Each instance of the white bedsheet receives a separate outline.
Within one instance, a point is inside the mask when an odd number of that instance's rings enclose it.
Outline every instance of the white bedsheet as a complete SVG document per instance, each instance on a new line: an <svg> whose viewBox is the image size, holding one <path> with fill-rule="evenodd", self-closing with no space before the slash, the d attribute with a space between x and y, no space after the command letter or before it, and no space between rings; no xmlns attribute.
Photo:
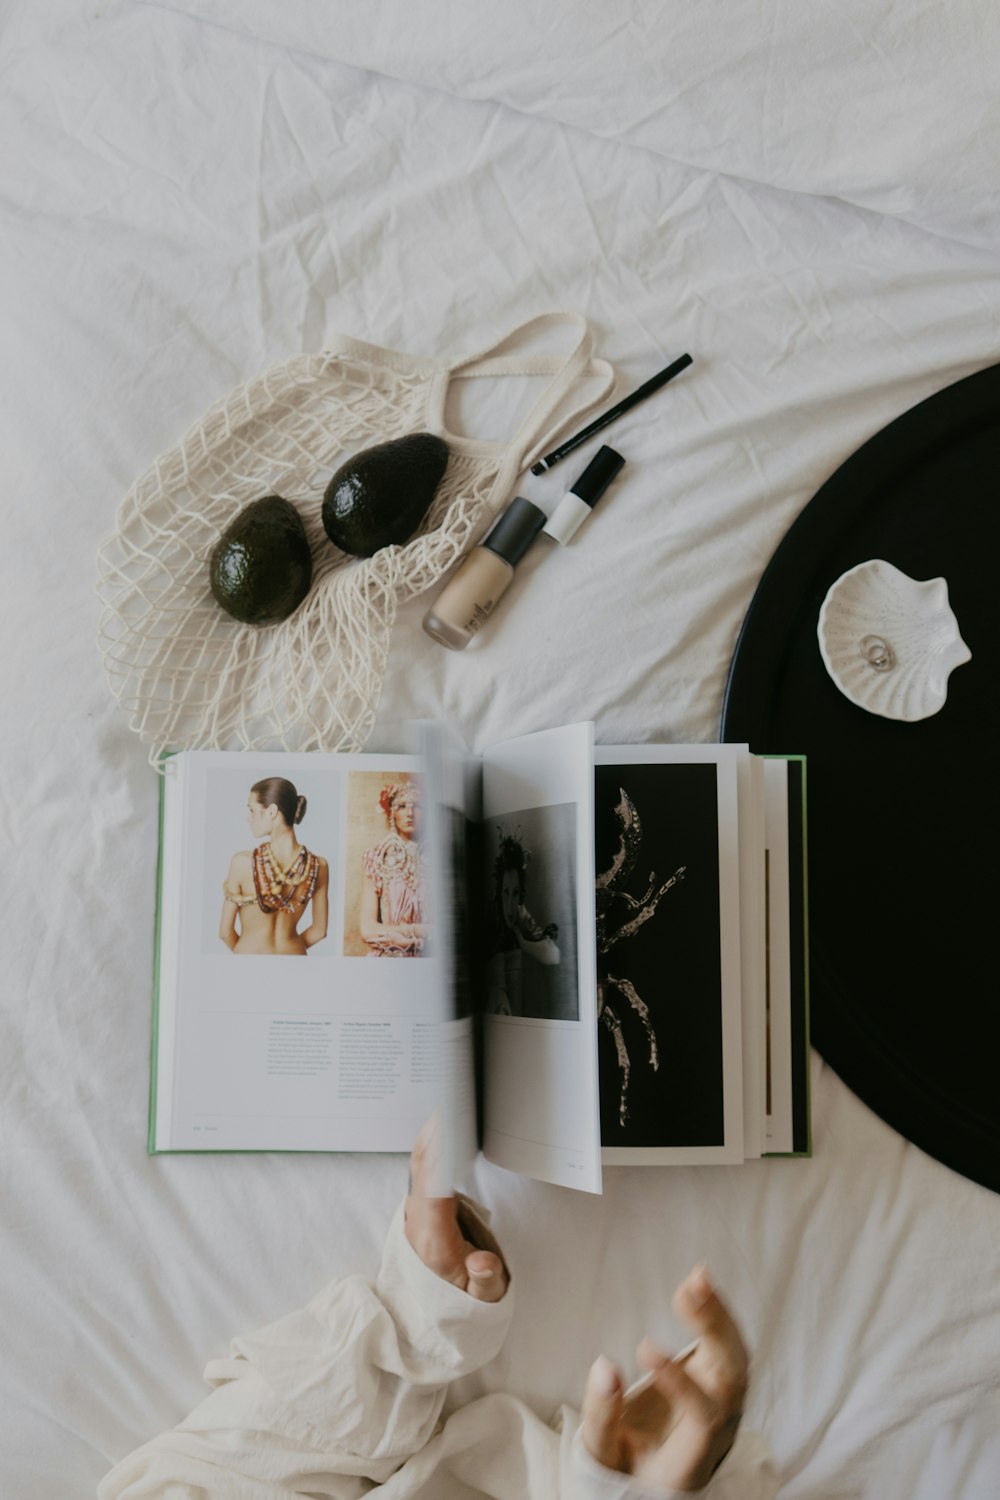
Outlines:
<svg viewBox="0 0 1000 1500"><path fill-rule="evenodd" d="M527 561L489 633L463 656L442 651L418 631L424 600L402 611L373 746L393 747L408 716L443 714L473 743L589 715L601 740L716 738L724 677L742 615L773 548L820 483L862 441L915 401L1000 357L997 195L996 13L975 5L817 5L794 31L790 6L743 3L715 35L670 6L481 4L283 5L7 2L0 12L0 234L3 625L0 807L6 946L0 1028L0 1272L2 1283L0 1494L31 1500L87 1495L110 1462L195 1404L201 1367L234 1333L297 1306L336 1272L372 1268L406 1173L400 1158L145 1157L156 779L106 689L95 644L94 552L131 480L220 394L264 365L345 332L422 354L470 351L539 310L579 308L628 385L688 348L693 369L606 434L629 461L616 496L567 552ZM973 1496L967 1418L995 1431L1000 1308L996 1262L1000 1201L897 1138L814 1059L815 1160L700 1170L609 1170L600 1202L479 1168L470 1191L490 1205L519 1278L519 1320L498 1363L454 1394L510 1388L550 1416L599 1349L624 1360L646 1327L669 1339L668 1291L695 1258L708 1261L756 1348L750 1421L768 1434L794 1498L898 1494L931 1448L954 1497ZM515 417L509 394L489 394L450 419L485 436L503 435ZM522 490L549 507L577 468L570 462Z"/></svg>

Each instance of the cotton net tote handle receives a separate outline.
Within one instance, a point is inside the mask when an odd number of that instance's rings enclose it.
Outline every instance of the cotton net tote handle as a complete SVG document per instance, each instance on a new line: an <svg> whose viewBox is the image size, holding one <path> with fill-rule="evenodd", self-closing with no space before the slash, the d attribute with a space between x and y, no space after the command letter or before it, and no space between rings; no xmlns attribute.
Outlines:
<svg viewBox="0 0 1000 1500"><path fill-rule="evenodd" d="M502 472L511 479L549 448L557 435L607 398L615 387L615 372L607 361L591 358L592 334L586 319L579 313L566 311L541 314L520 325L480 353L450 362L438 392L439 417L443 417L444 400L450 380L509 375L527 376L550 375L554 377L540 395L506 446ZM567 324L576 328L579 336L567 354L499 354L494 351L532 332ZM553 422L572 388L581 378L599 376L601 384L594 393L563 410Z"/></svg>

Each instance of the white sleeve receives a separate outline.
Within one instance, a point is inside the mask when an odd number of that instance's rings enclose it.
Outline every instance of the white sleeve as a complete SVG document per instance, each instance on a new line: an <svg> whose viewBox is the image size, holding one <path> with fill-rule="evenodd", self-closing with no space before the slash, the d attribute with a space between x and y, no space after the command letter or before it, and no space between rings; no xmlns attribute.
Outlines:
<svg viewBox="0 0 1000 1500"><path fill-rule="evenodd" d="M492 1360L502 1345L513 1310L513 1289L499 1303L481 1303L426 1268L405 1237L402 1206L392 1222L376 1284L357 1276L334 1281L302 1309L232 1343L229 1357L210 1362L204 1376L215 1390L175 1429L151 1441L118 1464L97 1489L99 1500L241 1500L288 1500L289 1496L321 1494L335 1500L354 1500L374 1482L382 1483L430 1439L440 1416L447 1384Z"/></svg>
<svg viewBox="0 0 1000 1500"><path fill-rule="evenodd" d="M637 1484L627 1475L607 1469L591 1456L584 1445L579 1429L574 1433L561 1489L561 1500L691 1500L692 1493L702 1500L772 1500L778 1490L778 1476L776 1466L766 1445L759 1436L741 1428L731 1450L706 1487L694 1492L656 1490Z"/></svg>
<svg viewBox="0 0 1000 1500"><path fill-rule="evenodd" d="M519 933L515 936L519 947L524 954L544 966L553 966L559 964L561 957L560 949L555 941L550 937L544 935L536 939L530 939Z"/></svg>

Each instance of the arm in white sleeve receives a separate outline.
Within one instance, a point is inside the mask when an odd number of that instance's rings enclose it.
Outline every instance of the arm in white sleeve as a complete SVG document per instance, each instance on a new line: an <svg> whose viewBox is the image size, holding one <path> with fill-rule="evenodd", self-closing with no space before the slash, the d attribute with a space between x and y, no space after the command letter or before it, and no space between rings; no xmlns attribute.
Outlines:
<svg viewBox="0 0 1000 1500"><path fill-rule="evenodd" d="M543 966L553 966L559 964L561 956L559 947L551 937L544 936L536 940L518 936L518 943L522 952Z"/></svg>
<svg viewBox="0 0 1000 1500"><path fill-rule="evenodd" d="M428 1270L406 1239L401 1207L390 1230L376 1284L357 1276L334 1281L302 1309L232 1343L230 1357L210 1362L204 1376L215 1389L178 1427L148 1443L117 1465L98 1488L99 1500L284 1500L296 1495L352 1500L368 1491L371 1481L382 1483L430 1438L439 1420L447 1384L489 1362L500 1350L514 1307L511 1287L498 1303L480 1302Z"/></svg>
<svg viewBox="0 0 1000 1500"><path fill-rule="evenodd" d="M697 1491L673 1491L655 1490L638 1484L627 1475L606 1468L590 1455L583 1442L579 1427L573 1432L571 1424L567 1429L573 1436L564 1444L560 1500L690 1500L693 1494L701 1500L773 1500L778 1491L778 1475L775 1463L766 1445L759 1436L741 1428L729 1453L716 1471L708 1485Z"/></svg>
<svg viewBox="0 0 1000 1500"><path fill-rule="evenodd" d="M522 906L519 910L517 923L512 930L516 941L522 952L543 966L557 965L561 959L560 949L552 936L548 934L527 910Z"/></svg>

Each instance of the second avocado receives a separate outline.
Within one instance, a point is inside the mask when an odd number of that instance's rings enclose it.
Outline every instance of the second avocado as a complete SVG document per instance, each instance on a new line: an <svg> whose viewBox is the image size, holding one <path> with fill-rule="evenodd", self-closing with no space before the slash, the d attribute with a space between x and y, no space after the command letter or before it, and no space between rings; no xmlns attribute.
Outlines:
<svg viewBox="0 0 1000 1500"><path fill-rule="evenodd" d="M402 544L413 534L426 514L447 465L449 450L442 438L423 431L380 444L357 453L334 474L325 492L322 509L323 525L331 541L343 551L356 556L371 556L385 546Z"/></svg>

